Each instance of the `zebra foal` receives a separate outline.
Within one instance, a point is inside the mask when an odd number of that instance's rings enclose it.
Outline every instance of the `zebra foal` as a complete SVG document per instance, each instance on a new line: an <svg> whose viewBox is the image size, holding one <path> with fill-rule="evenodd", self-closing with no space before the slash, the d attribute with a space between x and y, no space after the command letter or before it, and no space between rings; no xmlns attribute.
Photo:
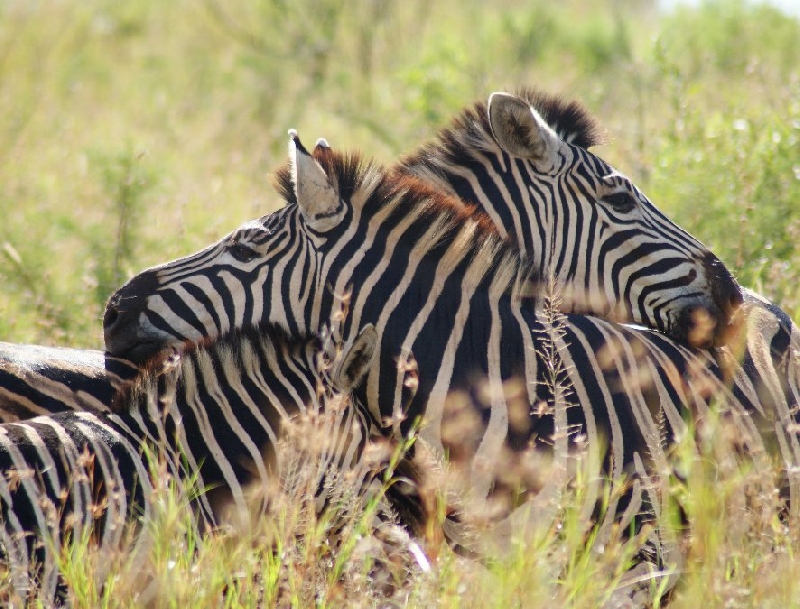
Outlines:
<svg viewBox="0 0 800 609"><path fill-rule="evenodd" d="M141 376L121 390L111 412L69 412L0 425L0 553L9 570L13 594L19 600L38 598L47 604L68 594L60 583L56 554L65 540L91 535L102 551L114 553L128 538L129 526L152 512L158 475L143 454L144 446L158 460L158 469L177 481L190 481L198 493L186 492L196 513L198 531L215 528L253 509L246 490L254 483L267 485L274 480L274 450L284 422L296 415L311 415L335 408L341 409L340 425L329 430L319 448L320 465L352 465L358 459L370 428L365 412L347 397L371 363L377 335L367 326L340 354L330 339L325 346L318 336L293 337L277 328L269 325L231 333L211 343L155 359ZM144 536L138 536L130 551L138 552Z"/></svg>

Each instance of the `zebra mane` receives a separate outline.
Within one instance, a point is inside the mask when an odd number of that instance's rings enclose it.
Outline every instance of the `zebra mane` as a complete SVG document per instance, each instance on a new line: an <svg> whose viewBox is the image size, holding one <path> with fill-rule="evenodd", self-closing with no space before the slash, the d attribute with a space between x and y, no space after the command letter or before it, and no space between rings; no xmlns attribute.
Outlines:
<svg viewBox="0 0 800 609"><path fill-rule="evenodd" d="M519 251L504 239L486 213L428 182L394 167L387 169L371 161L365 161L359 153L340 153L329 148L317 147L313 152L314 159L320 164L341 197L366 214L376 214L379 210L388 226L403 220L408 227L405 231L416 244L419 251L430 251L438 247L446 247L450 258L458 261L468 259L472 263L470 275L479 279L491 274L494 278L494 289L505 293L519 288L514 295L530 296L524 284L530 287L530 280L537 277L536 269ZM296 196L288 163L275 172L275 187L288 204L296 204Z"/></svg>
<svg viewBox="0 0 800 609"><path fill-rule="evenodd" d="M603 144L605 140L605 132L598 122L580 102L573 100L565 100L560 97L530 88L524 88L514 93L521 98L525 100L535 109L561 140L567 143L584 149ZM485 105L482 110L483 116L487 116Z"/></svg>
<svg viewBox="0 0 800 609"><path fill-rule="evenodd" d="M205 356L212 362L215 368L227 361L240 370L249 354L262 352L268 349L289 354L297 354L304 350L312 349L318 352L321 348L321 338L316 335L294 336L276 324L266 322L259 325L234 329L215 338L206 337L196 341L186 341L179 347L168 348L151 357L141 368L138 375L122 384L112 400L111 411L117 413L128 412L136 408L148 397L166 395L179 385L187 368L193 366Z"/></svg>
<svg viewBox="0 0 800 609"><path fill-rule="evenodd" d="M416 151L401 159L400 166L418 174L420 167L435 171L435 167L442 162L446 164L462 164L464 159L469 159L469 149L493 149L496 145L489 121L487 103L477 101L471 108L467 108L453 120L450 126L441 130L433 141L424 144ZM515 92L517 96L523 99L534 108L561 140L569 144L585 149L605 143L605 132L582 104L576 101L565 100L557 96L530 88L526 88Z"/></svg>

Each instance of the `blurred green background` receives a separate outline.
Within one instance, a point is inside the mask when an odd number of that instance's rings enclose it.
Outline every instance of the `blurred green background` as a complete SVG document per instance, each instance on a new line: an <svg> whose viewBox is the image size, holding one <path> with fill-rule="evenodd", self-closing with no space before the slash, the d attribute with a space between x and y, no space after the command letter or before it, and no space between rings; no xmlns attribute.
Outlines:
<svg viewBox="0 0 800 609"><path fill-rule="evenodd" d="M107 295L140 268L195 251L244 221L272 210L280 203L269 186L269 174L286 156L287 129L293 126L308 143L324 135L336 148L356 148L387 163L426 140L461 108L496 91L529 85L583 100L609 131L610 143L595 151L635 181L657 206L715 250L743 284L756 288L800 318L800 20L771 6L733 0L660 7L656 0L532 0L524 1L428 0L126 0L5 0L0 9L0 340L89 347L102 346L101 315Z"/></svg>

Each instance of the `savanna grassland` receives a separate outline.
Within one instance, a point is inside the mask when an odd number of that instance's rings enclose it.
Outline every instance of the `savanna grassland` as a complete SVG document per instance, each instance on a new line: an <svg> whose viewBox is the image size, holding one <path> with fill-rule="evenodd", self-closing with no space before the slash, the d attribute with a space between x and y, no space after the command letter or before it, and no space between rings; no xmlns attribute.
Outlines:
<svg viewBox="0 0 800 609"><path fill-rule="evenodd" d="M800 21L769 7L729 0L659 12L650 0L499 1L279 0L85 0L15 1L0 4L0 340L93 348L102 347L101 316L107 296L138 269L197 250L247 219L267 213L280 203L270 187L270 174L286 157L287 129L294 127L308 144L323 136L336 148L354 148L387 163L425 141L463 107L496 91L532 86L582 100L607 128L609 143L595 151L628 176L669 216L712 248L741 281L800 317ZM711 468L705 460L687 459L686 476L674 489L694 529L686 575L672 606L800 606L800 567L793 561L800 535L778 520L769 497L757 500L762 512L748 521L726 501L761 473ZM431 573L411 569L409 590L391 600L418 606L596 606L613 586L626 549L609 548L602 558L581 550L581 539L571 537L568 494L562 524L515 549L508 561L479 570L438 549ZM268 603L278 598L302 605L373 604L372 587L340 583L344 570L335 559L312 594L299 582L317 555L250 551L254 540L214 543L195 559L185 540L153 561L153 572L162 577L163 605ZM128 604L136 586L122 580L102 593L87 582L78 604ZM279 583L292 594L269 596L269 562L288 557L301 567ZM557 553L567 568L555 574L547 563ZM722 449L710 439L709 454ZM90 563L79 556L68 564Z"/></svg>

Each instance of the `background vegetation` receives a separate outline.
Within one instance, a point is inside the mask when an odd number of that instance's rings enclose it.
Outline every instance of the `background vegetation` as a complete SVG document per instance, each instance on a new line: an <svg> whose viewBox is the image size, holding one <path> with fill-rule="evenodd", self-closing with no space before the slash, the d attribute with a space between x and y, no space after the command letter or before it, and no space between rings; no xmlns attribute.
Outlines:
<svg viewBox="0 0 800 609"><path fill-rule="evenodd" d="M636 182L660 208L716 251L744 285L752 286L800 318L800 21L768 6L736 0L700 1L698 6L659 11L655 0L504 0L493 2L442 0L171 0L6 0L0 10L0 340L99 348L102 344L100 319L107 295L139 269L195 250L248 219L268 212L279 202L268 186L270 171L286 158L286 129L296 127L307 142L324 135L337 148L356 148L387 162L425 141L463 107L495 90L534 86L582 100L605 124L611 141L597 152ZM782 527L770 497L750 497L763 510L749 521L726 500L759 472L733 472L720 484L719 471L703 460L694 463L676 489L695 528L686 578L674 605L787 606L798 599L797 535ZM626 550L610 548L602 561L584 551L581 538L564 545L568 526L522 546L517 559L476 575L446 556L432 573L412 582L405 597L413 604L528 606L560 604L596 606L613 586ZM212 546L220 571L205 570L207 554L188 564L186 571L221 574L209 599L224 593L236 604L229 574L248 552L240 549L229 555ZM169 580L164 605L200 600L203 588ZM565 586L554 592L550 557L558 551L567 563ZM319 604L344 602L335 576ZM249 597L264 599L262 586ZM100 601L88 594L87 606Z"/></svg>
<svg viewBox="0 0 800 609"><path fill-rule="evenodd" d="M659 13L654 0L452 2L368 0L234 0L0 2L0 331L1 340L92 347L101 347L100 316L107 295L140 268L193 251L249 218L268 212L278 202L268 185L269 172L285 158L286 130L295 126L308 141L324 135L336 147L356 148L387 162L419 145L465 106L495 90L531 85L583 100L606 126L611 140L599 153L635 180L658 206L715 250L744 283L763 292L796 316L800 311L798 250L800 221L800 22L771 7L721 0Z"/></svg>

